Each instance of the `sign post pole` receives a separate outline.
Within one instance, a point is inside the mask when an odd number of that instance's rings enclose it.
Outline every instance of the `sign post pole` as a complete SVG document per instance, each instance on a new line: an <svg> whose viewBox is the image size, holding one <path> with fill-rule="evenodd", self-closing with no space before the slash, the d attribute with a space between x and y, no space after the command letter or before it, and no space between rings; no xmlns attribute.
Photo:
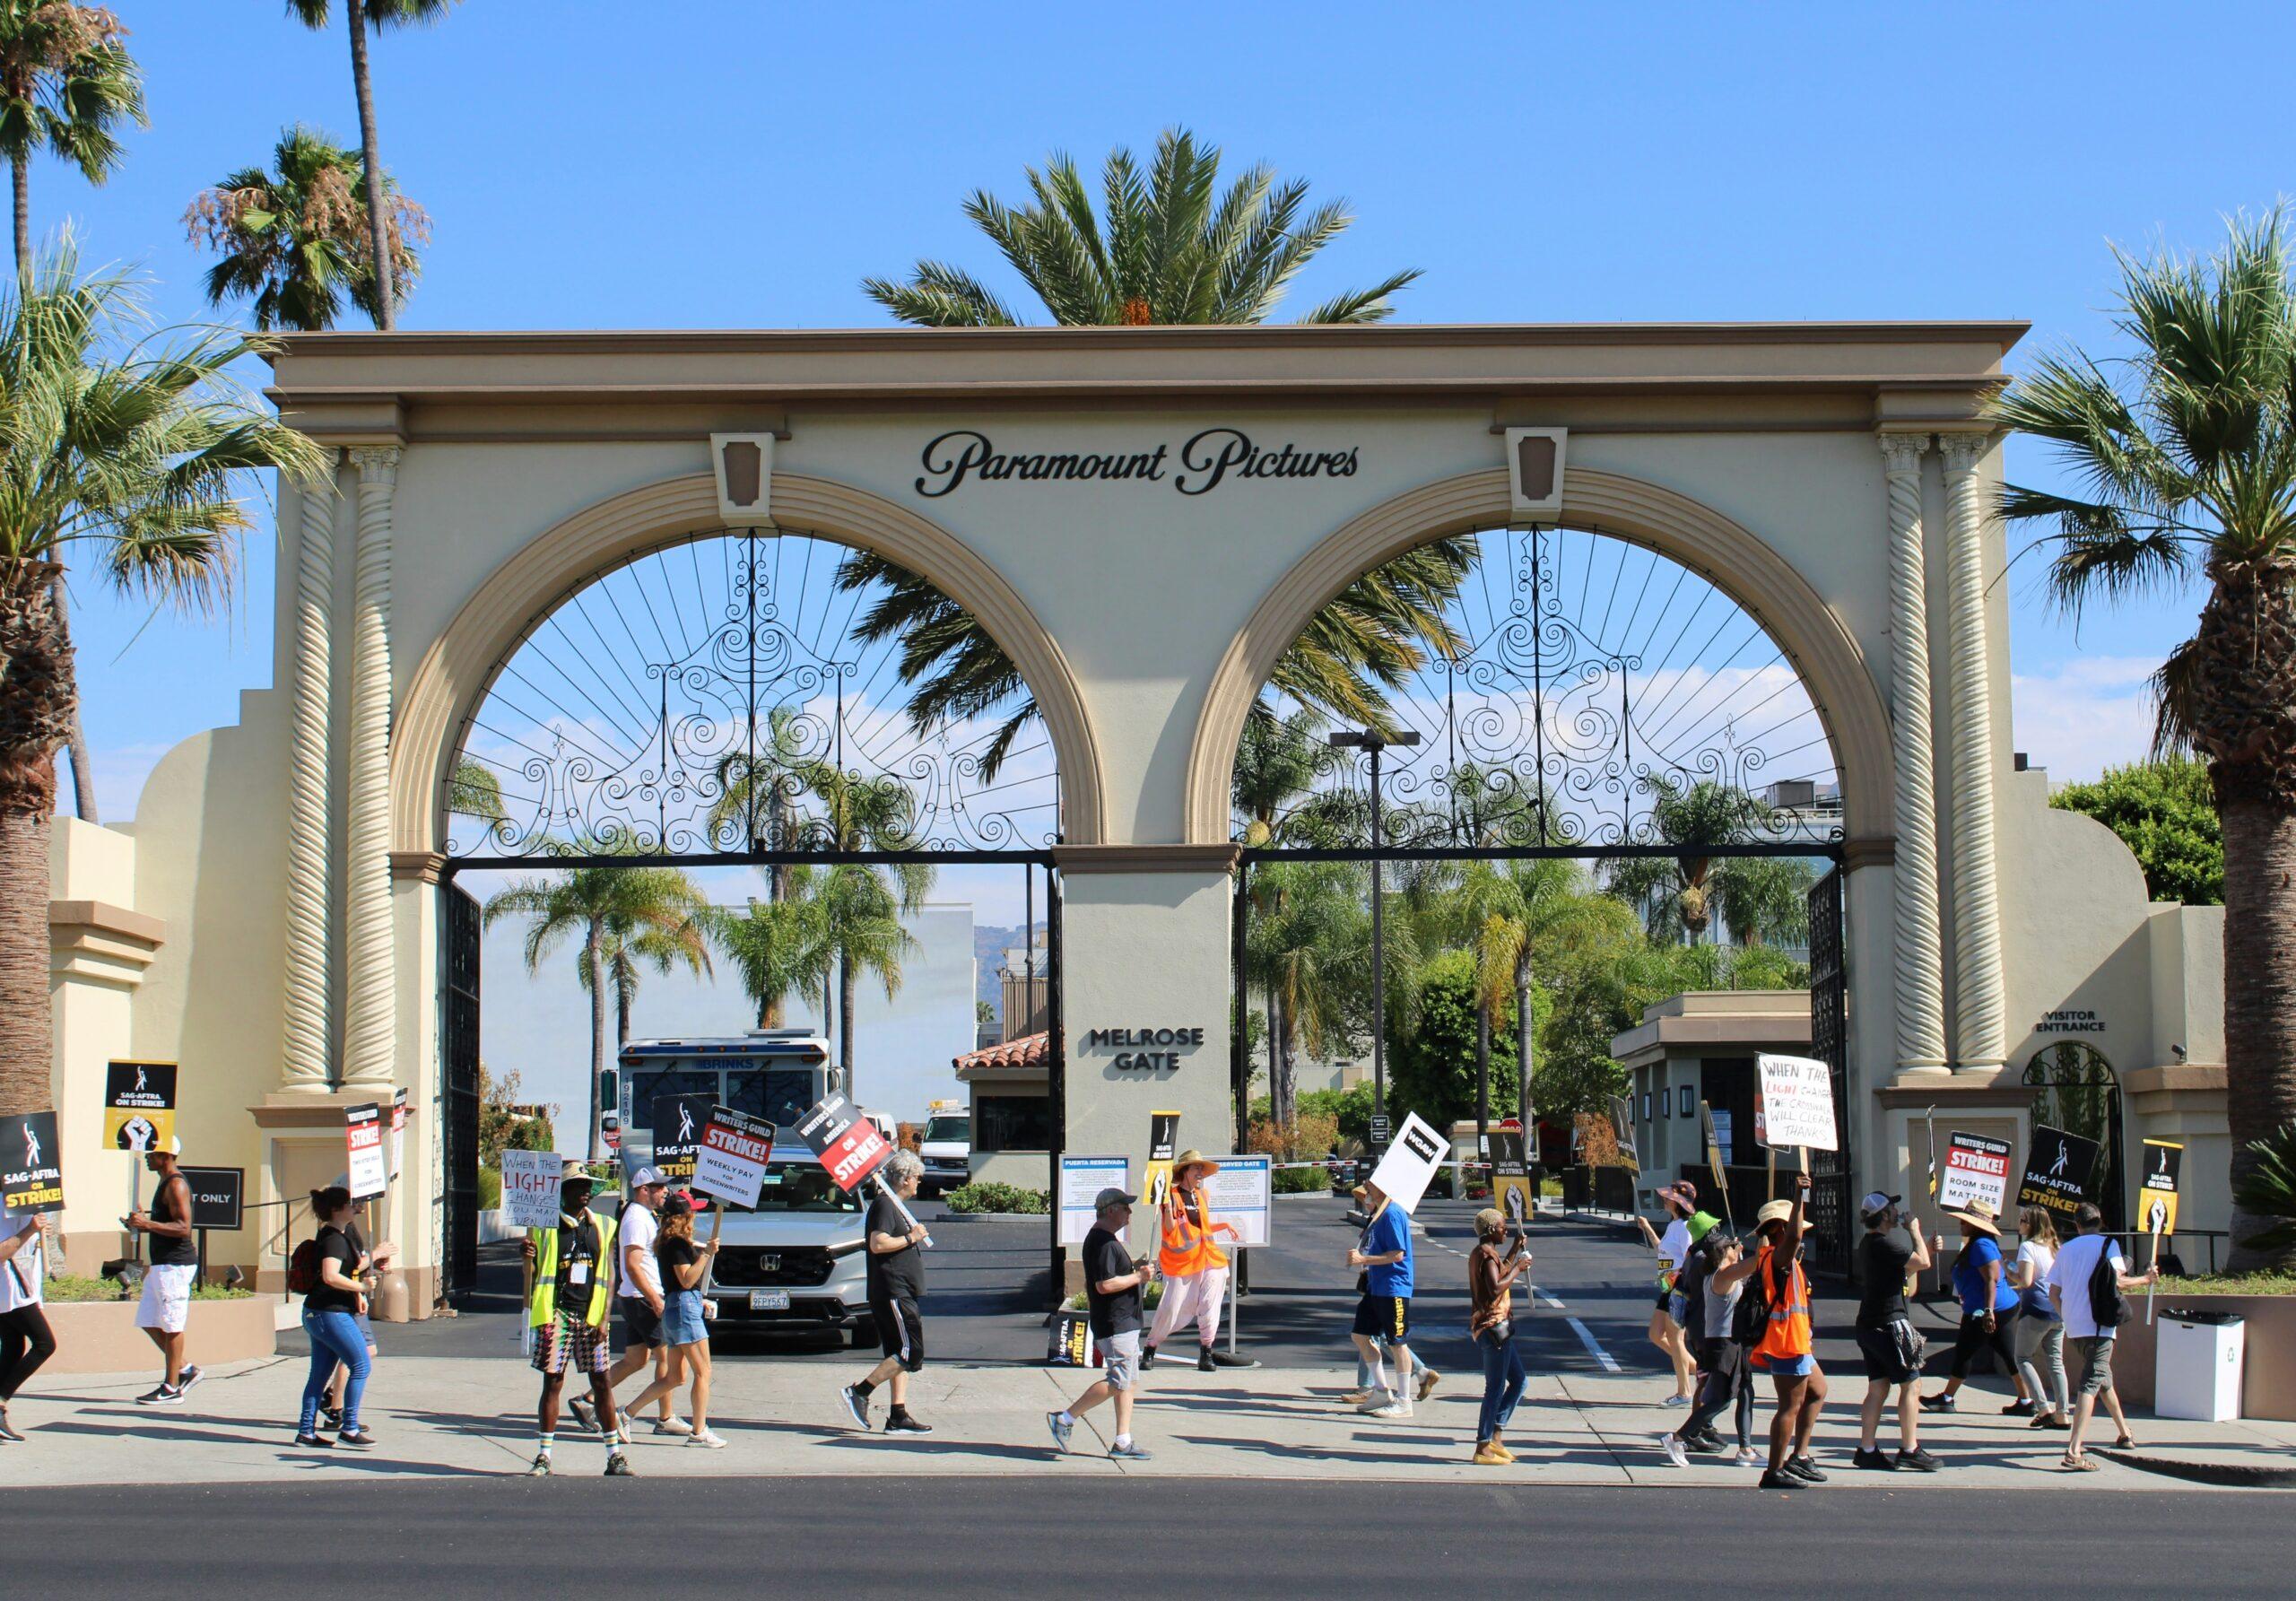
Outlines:
<svg viewBox="0 0 2296 1601"><path fill-rule="evenodd" d="M1229 1283L1230 1302L1228 1322L1228 1352L1231 1356L1238 1354L1238 1321L1239 1310L1239 1284L1245 1251L1239 1247L1234 1253L1235 1271L1231 1274Z"/></svg>

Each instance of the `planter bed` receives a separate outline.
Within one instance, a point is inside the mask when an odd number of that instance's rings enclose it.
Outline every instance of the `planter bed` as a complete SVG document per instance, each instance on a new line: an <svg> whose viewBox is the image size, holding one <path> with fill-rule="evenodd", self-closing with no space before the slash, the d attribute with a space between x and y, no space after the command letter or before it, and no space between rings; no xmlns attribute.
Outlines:
<svg viewBox="0 0 2296 1601"><path fill-rule="evenodd" d="M57 1352L40 1370L42 1375L157 1371L159 1355L148 1335L135 1326L135 1301L50 1302L44 1309L57 1344ZM187 1360L206 1366L270 1357L275 1351L274 1322L278 1302L275 1297L251 1295L238 1299L194 1301L190 1305L187 1336Z"/></svg>
<svg viewBox="0 0 2296 1601"><path fill-rule="evenodd" d="M2157 1316L2166 1318L2171 1309L2231 1313L2245 1318L2241 1410L2244 1418L2296 1422L2296 1295L2213 1295L2163 1291L2156 1296ZM2141 1291L2129 1296L2135 1318L2118 1330L2114 1365L2115 1382L2126 1405L2151 1409L2155 1391L2156 1329L2144 1321L2144 1298Z"/></svg>

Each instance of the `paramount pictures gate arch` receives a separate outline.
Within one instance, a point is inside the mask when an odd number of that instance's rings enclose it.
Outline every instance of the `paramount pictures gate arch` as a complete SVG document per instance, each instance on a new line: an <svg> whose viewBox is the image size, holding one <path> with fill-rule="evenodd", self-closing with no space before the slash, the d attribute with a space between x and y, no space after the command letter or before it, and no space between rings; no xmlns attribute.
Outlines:
<svg viewBox="0 0 2296 1601"><path fill-rule="evenodd" d="M145 938L144 979L58 1034L66 1082L100 1054L179 1058L208 1100L186 1114L187 1151L255 1170L265 1200L331 1179L342 1105L409 1090L408 1171L380 1222L407 1266L385 1312L427 1315L445 1250L446 1051L471 975L448 964L448 790L465 723L510 648L578 580L644 552L725 529L787 528L884 554L968 607L1015 663L1039 706L1058 769L1067 1138L1073 1149L1134 1149L1151 1109L1179 1108L1193 1144L1230 1136L1231 762L1248 701L1307 617L1359 573L1411 545L1465 528L1589 527L1661 551L1738 601L1784 648L1824 724L1841 789L1848 1118L1857 1161L1874 1183L1900 1188L1909 1125L1928 1104L2026 1107L2019 1074L2050 1017L2095 1017L2141 1118L2156 1101L2188 1145L2207 1138L2206 1084L2145 1078L2176 1039L2198 1073L2222 1057L2207 1017L2207 916L2147 906L2133 860L2099 827L2045 807L2045 781L2012 762L2002 536L1981 513L1998 470L1982 409L2022 324L1266 327L290 335L273 361L282 413L342 456L335 492L283 495L273 689L248 696L239 725L194 737L159 763L133 832L63 827L58 906L118 905ZM1142 1029L1205 1040L1144 1072L1100 1042ZM274 1284L284 1260L271 1240L245 1265Z"/></svg>

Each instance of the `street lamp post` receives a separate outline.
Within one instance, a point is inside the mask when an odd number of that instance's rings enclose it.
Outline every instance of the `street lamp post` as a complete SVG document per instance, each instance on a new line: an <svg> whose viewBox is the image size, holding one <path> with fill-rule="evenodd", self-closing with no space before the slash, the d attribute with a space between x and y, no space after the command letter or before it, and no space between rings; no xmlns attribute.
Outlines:
<svg viewBox="0 0 2296 1601"><path fill-rule="evenodd" d="M1370 807L1371 874L1370 884L1374 1006L1373 1023L1374 1117L1384 1120L1384 1001L1383 892L1381 812L1381 754L1389 745L1409 748L1421 743L1417 731L1406 730L1384 735L1376 730L1333 732L1326 736L1330 747L1365 750L1369 756Z"/></svg>

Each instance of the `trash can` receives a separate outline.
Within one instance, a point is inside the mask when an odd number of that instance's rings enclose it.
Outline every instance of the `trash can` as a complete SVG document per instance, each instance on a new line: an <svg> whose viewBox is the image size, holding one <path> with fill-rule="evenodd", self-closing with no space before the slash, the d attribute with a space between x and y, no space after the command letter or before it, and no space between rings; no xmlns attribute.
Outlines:
<svg viewBox="0 0 2296 1601"><path fill-rule="evenodd" d="M2215 1422L2240 1419L2246 1320L2238 1314L2163 1308L2156 1327L2155 1413L2158 1416Z"/></svg>

